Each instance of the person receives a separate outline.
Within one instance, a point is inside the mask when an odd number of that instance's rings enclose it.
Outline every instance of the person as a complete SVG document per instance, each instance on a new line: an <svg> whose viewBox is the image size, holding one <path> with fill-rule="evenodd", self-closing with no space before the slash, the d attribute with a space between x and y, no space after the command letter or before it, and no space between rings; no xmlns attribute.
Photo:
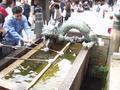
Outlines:
<svg viewBox="0 0 120 90"><path fill-rule="evenodd" d="M3 37L3 27L2 29L3 25L5 18L8 14L4 8L0 6L0 43L2 41Z"/></svg>
<svg viewBox="0 0 120 90"><path fill-rule="evenodd" d="M7 11L8 15L12 15L12 8L16 6L16 0L12 0L12 1L9 5L5 10Z"/></svg>
<svg viewBox="0 0 120 90"><path fill-rule="evenodd" d="M4 31L3 26L4 18L3 20L3 15L4 14L0 13L0 59L3 58L2 50L3 44L2 43Z"/></svg>
<svg viewBox="0 0 120 90"><path fill-rule="evenodd" d="M30 14L29 18L30 16L29 21L31 25L31 28L34 29L35 29L35 20L36 16L35 16L37 12L41 11L39 12L41 12L42 8L40 5L38 0L31 0L31 6L30 10Z"/></svg>
<svg viewBox="0 0 120 90"><path fill-rule="evenodd" d="M20 0L16 0L16 6L20 6L21 4Z"/></svg>
<svg viewBox="0 0 120 90"><path fill-rule="evenodd" d="M3 23L5 19L5 18L8 14L6 10L5 11L5 7L4 9L1 5L0 8L0 14L2 14L3 18Z"/></svg>
<svg viewBox="0 0 120 90"><path fill-rule="evenodd" d="M66 3L65 8L62 14L62 15L64 19L64 20L68 20L69 17L71 17L71 4L70 0L68 0Z"/></svg>
<svg viewBox="0 0 120 90"><path fill-rule="evenodd" d="M3 30L2 26L4 21L3 18L3 14L0 13L0 42L2 42L3 36L2 37L3 31ZM1 46L1 45L0 44L0 46Z"/></svg>
<svg viewBox="0 0 120 90"><path fill-rule="evenodd" d="M65 0L60 0L60 4L61 12L63 12L65 5Z"/></svg>
<svg viewBox="0 0 120 90"><path fill-rule="evenodd" d="M99 13L101 8L100 9L100 4L99 2L96 8L96 12Z"/></svg>
<svg viewBox="0 0 120 90"><path fill-rule="evenodd" d="M0 2L0 6L1 6L6 9L9 5L11 2L11 0L2 0L1 4Z"/></svg>
<svg viewBox="0 0 120 90"><path fill-rule="evenodd" d="M78 12L79 6L79 1L75 1L74 10L74 12Z"/></svg>
<svg viewBox="0 0 120 90"><path fill-rule="evenodd" d="M3 31L0 27L0 47L1 45L1 44L3 36L2 33Z"/></svg>
<svg viewBox="0 0 120 90"><path fill-rule="evenodd" d="M2 42L3 36L3 32L4 32L3 28L4 18L3 20L3 15L4 14L0 13L0 42ZM1 43L0 45L1 47Z"/></svg>
<svg viewBox="0 0 120 90"><path fill-rule="evenodd" d="M86 10L90 10L90 5L89 7L88 1L85 1L83 4L83 9Z"/></svg>
<svg viewBox="0 0 120 90"><path fill-rule="evenodd" d="M25 0L20 0L21 4L20 6L23 8L23 15L26 16L27 20L29 19L30 13L30 5L25 2ZM31 27L31 25L28 20L28 23Z"/></svg>
<svg viewBox="0 0 120 90"><path fill-rule="evenodd" d="M54 20L60 23L61 21L62 23L62 16L60 12L59 5L60 4L55 4L55 5L54 9L55 7L54 13Z"/></svg>
<svg viewBox="0 0 120 90"><path fill-rule="evenodd" d="M74 10L74 12L83 12L82 2L79 1L75 1Z"/></svg>
<svg viewBox="0 0 120 90"><path fill-rule="evenodd" d="M21 1L21 5L23 9L23 15L25 15L27 19L28 20L30 12L30 5L25 2L25 0L19 0Z"/></svg>
<svg viewBox="0 0 120 90"><path fill-rule="evenodd" d="M112 11L113 11L114 1L115 0L108 0L108 4Z"/></svg>
<svg viewBox="0 0 120 90"><path fill-rule="evenodd" d="M54 19L54 12L55 8L54 10L55 3L54 0L51 0L49 7L49 11L50 15L49 16L49 21L51 18Z"/></svg>
<svg viewBox="0 0 120 90"><path fill-rule="evenodd" d="M18 42L32 43L32 41L30 37L32 36L30 36L31 34L31 30L28 24L27 18L23 15L22 14L22 8L19 6L15 6L12 10L13 15L8 15L5 19L5 21L3 27L4 28L6 33L4 37L4 43L6 44L13 45L17 45L20 43ZM25 31L27 38L25 39L21 34L23 30Z"/></svg>

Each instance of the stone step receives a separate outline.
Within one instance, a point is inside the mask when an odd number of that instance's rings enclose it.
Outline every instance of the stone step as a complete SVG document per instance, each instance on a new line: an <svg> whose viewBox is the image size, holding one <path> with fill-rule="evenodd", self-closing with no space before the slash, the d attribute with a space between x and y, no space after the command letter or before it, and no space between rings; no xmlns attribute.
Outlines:
<svg viewBox="0 0 120 90"><path fill-rule="evenodd" d="M114 52L112 56L112 59L115 60L120 60L120 52Z"/></svg>

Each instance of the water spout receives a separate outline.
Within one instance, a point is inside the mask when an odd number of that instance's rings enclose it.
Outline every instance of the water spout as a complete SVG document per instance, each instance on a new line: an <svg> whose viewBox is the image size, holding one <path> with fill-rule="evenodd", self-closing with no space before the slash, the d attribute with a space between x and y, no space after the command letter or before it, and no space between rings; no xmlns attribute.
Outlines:
<svg viewBox="0 0 120 90"><path fill-rule="evenodd" d="M41 50L45 51L43 52L48 52L49 50L49 46L48 48L50 41L50 39L46 39L48 40L43 40L44 46L46 46L42 49Z"/></svg>
<svg viewBox="0 0 120 90"><path fill-rule="evenodd" d="M61 26L57 26L59 25L57 23L53 24L51 24L51 23L43 27L43 31L42 34L44 37L48 37L46 38L50 40L45 41L45 47L46 45L45 51L49 50L49 47L50 41L56 39L58 41L65 41L75 43L83 43L85 46L86 44L88 48L90 48L94 45L92 44L96 44L97 42L97 37L95 33L92 33L92 31L90 27L89 28L88 24L81 20L81 18L77 17L79 18L74 18L74 19L72 18L63 23ZM68 32L72 29L77 29L83 37L75 36L71 36L73 37L66 36ZM82 42L85 42L85 45L84 43Z"/></svg>

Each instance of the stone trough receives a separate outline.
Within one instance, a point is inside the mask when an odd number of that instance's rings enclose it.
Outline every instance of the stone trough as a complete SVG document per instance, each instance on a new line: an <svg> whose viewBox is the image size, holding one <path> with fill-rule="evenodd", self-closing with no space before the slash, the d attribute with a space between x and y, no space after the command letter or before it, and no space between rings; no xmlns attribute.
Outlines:
<svg viewBox="0 0 120 90"><path fill-rule="evenodd" d="M82 47L78 54L77 55L70 69L69 71L68 69L68 72L61 83L57 88L59 90L79 90L83 77L86 71L89 59L88 60L89 56L89 50ZM1 70L0 75L2 80L4 80L3 78L17 67L25 61L23 60L7 59L3 58L5 59L1 60L0 68L1 67L2 67ZM26 49L18 51L16 51L12 54L8 56L16 57L16 56L20 58L24 58L28 59L26 58L32 57L30 56L37 52L38 51L36 50L41 47L41 44L37 44L39 45L34 48L37 48L35 51L35 49L31 50ZM28 89L28 90L34 86L42 75L44 75L44 73L49 69L46 69L46 71L45 69L46 67L45 67L39 74L34 78L33 79L28 85L27 83L27 87L24 89ZM8 88L6 89L2 89L5 90L9 89L14 88L14 84L13 83L13 87L9 87L8 85L4 84L1 81L0 85L5 88ZM55 61L59 56L59 54L58 54L54 57ZM5 81L5 83L9 84L10 82ZM49 65L48 63L48 65L50 68L52 64ZM69 47L69 45L65 48L65 49ZM41 75L41 73L43 71L45 70L45 72L44 71ZM37 77L36 81L35 79ZM15 53L18 52L20 53ZM40 89L35 89L38 90ZM41 88L40 90L42 90Z"/></svg>

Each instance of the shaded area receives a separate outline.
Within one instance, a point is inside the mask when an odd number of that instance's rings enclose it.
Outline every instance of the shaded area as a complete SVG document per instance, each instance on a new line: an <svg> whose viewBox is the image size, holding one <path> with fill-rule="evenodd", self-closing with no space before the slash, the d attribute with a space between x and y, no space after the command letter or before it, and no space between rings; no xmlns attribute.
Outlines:
<svg viewBox="0 0 120 90"><path fill-rule="evenodd" d="M0 90L10 90L6 88L5 88L0 86Z"/></svg>
<svg viewBox="0 0 120 90"><path fill-rule="evenodd" d="M107 90L107 86L106 88L107 82L107 77L109 70L108 66L95 66L90 68L90 66L88 67L89 69L87 71L86 75L83 80L83 82L81 86L80 90Z"/></svg>
<svg viewBox="0 0 120 90"><path fill-rule="evenodd" d="M91 77L87 76L86 75L85 79L84 79L82 84L80 90L103 90L102 87L102 83L103 83L101 79Z"/></svg>

